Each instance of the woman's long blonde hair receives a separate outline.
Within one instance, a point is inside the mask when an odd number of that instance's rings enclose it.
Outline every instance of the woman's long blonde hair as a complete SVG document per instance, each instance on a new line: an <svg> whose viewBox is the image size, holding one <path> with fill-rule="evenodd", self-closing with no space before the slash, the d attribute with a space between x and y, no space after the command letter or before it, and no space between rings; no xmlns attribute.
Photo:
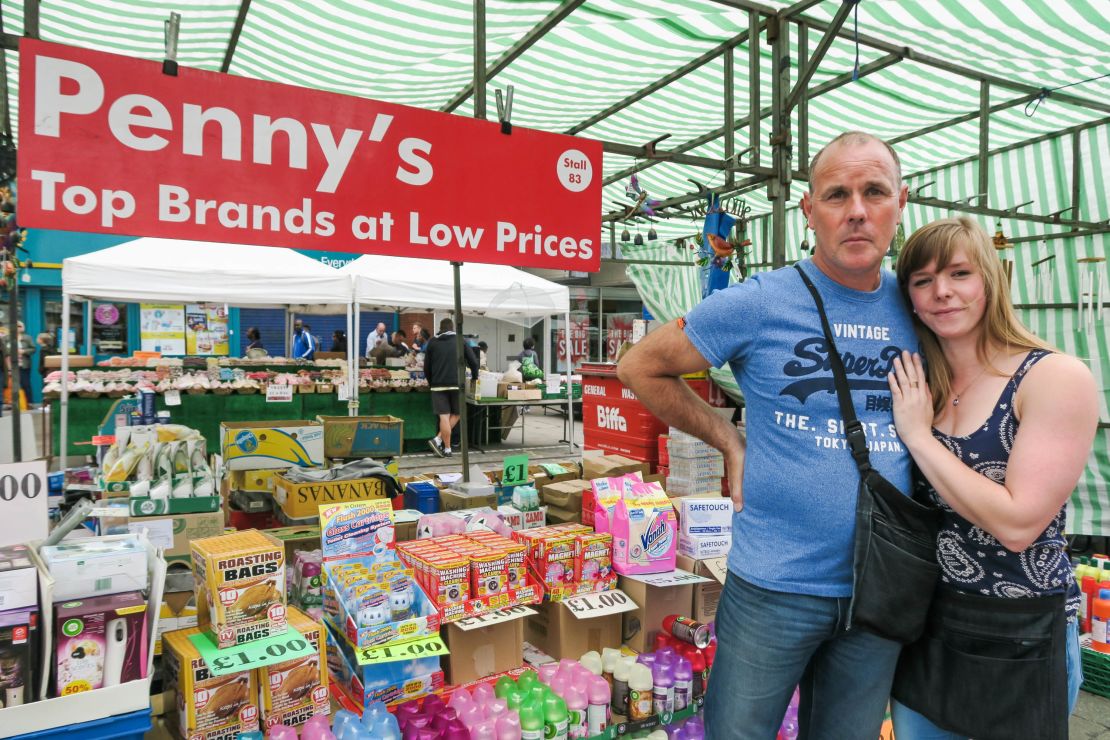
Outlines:
<svg viewBox="0 0 1110 740"><path fill-rule="evenodd" d="M961 247L982 276L985 295L985 309L981 322L982 330L978 338L977 353L979 361L990 366L991 371L1001 374L991 363L991 351L1000 347L1008 352L1053 348L1023 326L1013 310L1007 276L988 235L977 223L965 216L934 221L915 231L907 240L898 258L896 272L901 292L908 306L912 307L908 289L911 274L926 267L935 260L937 270L947 267ZM953 393L951 368L934 333L913 313L913 321L923 349L935 414L939 414Z"/></svg>

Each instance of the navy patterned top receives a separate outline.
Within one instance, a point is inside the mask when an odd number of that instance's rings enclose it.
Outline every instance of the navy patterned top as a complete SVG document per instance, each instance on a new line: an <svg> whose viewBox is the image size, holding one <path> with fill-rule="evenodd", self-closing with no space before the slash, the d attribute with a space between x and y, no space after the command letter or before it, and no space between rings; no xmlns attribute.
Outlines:
<svg viewBox="0 0 1110 740"><path fill-rule="evenodd" d="M1077 618L1080 596L1066 552L1064 532L1066 507L1062 507L1041 535L1021 553L1010 552L992 535L962 517L944 502L925 478L917 472L914 483L940 505L945 515L937 540L942 582L954 589L1003 598L1016 598L1056 593L1068 593L1066 610L1069 621ZM1037 349L1030 352L1003 391L993 412L983 426L966 436L951 436L934 429L932 434L963 462L977 472L1000 484L1004 484L1009 456L1019 424L1013 413L1013 402L1018 387L1029 368L1051 352Z"/></svg>

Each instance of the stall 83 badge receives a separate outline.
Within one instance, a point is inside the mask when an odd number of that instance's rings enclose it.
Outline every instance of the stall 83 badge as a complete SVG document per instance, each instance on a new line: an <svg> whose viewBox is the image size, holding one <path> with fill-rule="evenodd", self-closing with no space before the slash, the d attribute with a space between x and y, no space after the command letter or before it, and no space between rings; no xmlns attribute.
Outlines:
<svg viewBox="0 0 1110 740"><path fill-rule="evenodd" d="M588 188L592 180L592 165L588 157L578 149L569 149L559 155L557 166L557 173L559 181L566 189L572 192L580 192Z"/></svg>

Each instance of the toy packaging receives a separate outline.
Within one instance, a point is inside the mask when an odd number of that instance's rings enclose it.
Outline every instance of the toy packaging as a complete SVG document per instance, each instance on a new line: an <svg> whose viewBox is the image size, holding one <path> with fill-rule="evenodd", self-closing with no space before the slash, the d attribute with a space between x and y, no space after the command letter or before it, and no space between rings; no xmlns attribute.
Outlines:
<svg viewBox="0 0 1110 740"><path fill-rule="evenodd" d="M36 620L38 615L35 608L0 612L0 707L18 706L33 701L36 693L35 668L37 656L36 643L37 637Z"/></svg>
<svg viewBox="0 0 1110 740"><path fill-rule="evenodd" d="M284 546L278 541L254 529L215 537L194 540L191 544L199 628L210 630L219 649L283 633L286 629L286 619Z"/></svg>
<svg viewBox="0 0 1110 740"><path fill-rule="evenodd" d="M637 483L625 492L614 508L612 524L613 548L613 566L617 572L624 575L666 572L675 569L677 538L677 525L673 505L661 487L655 483Z"/></svg>
<svg viewBox="0 0 1110 740"><path fill-rule="evenodd" d="M146 602L140 592L130 592L56 604L54 615L54 631L56 642L54 696L62 696L124 683L145 677L147 663Z"/></svg>
<svg viewBox="0 0 1110 740"><path fill-rule="evenodd" d="M275 725L299 726L313 716L330 712L325 646L326 640L323 626L292 606L288 611L288 621L290 626L298 631L314 647L315 653L302 658L272 665L258 669L257 681L260 693L259 706L262 714L263 728L267 731Z"/></svg>
<svg viewBox="0 0 1110 740"><path fill-rule="evenodd" d="M439 656L406 659L391 662L360 665L350 644L329 627L326 631L327 661L329 670L336 683L360 705L364 707L375 701L391 704L409 700L442 688L444 683Z"/></svg>
<svg viewBox="0 0 1110 740"><path fill-rule="evenodd" d="M376 499L364 501L348 502L320 508L319 517L321 531L322 557L325 562L372 554L383 551L394 543L393 513L390 499Z"/></svg>
<svg viewBox="0 0 1110 740"><path fill-rule="evenodd" d="M173 710L177 716L173 724L179 736L188 740L231 740L243 732L258 731L259 725L257 671L249 670L240 673L215 677L211 676L199 652L189 639L189 635L201 633L199 629L191 628L166 634L164 638L165 672L166 687L174 692L176 699Z"/></svg>

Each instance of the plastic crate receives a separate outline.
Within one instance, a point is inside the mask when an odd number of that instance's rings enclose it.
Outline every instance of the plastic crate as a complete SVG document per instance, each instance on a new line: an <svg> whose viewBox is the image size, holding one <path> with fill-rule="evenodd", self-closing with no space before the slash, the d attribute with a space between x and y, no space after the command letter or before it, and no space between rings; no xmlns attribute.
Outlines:
<svg viewBox="0 0 1110 740"><path fill-rule="evenodd" d="M1110 655L1098 652L1084 645L1081 650L1081 658L1084 681L1081 687L1084 691L1105 697L1110 698ZM1086 643L1090 639L1085 637L1082 642Z"/></svg>
<svg viewBox="0 0 1110 740"><path fill-rule="evenodd" d="M438 513L440 509L440 496L438 488L431 482L413 482L407 484L403 497L405 508L418 510L426 514Z"/></svg>
<svg viewBox="0 0 1110 740"><path fill-rule="evenodd" d="M12 740L107 740L143 740L145 733L152 728L150 707L137 711L82 723L67 725L55 728L14 736Z"/></svg>

